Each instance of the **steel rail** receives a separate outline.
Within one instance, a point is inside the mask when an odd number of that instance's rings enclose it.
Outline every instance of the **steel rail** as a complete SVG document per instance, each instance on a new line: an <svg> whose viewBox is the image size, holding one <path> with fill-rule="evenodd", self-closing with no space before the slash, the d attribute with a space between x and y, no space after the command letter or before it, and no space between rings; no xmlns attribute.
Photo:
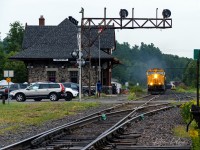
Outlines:
<svg viewBox="0 0 200 150"><path fill-rule="evenodd" d="M107 133L108 132L115 128L121 124L127 120L125 119L130 119L128 118L133 117L137 115L137 112L136 111L151 107L155 107L165 105L169 105L169 103L165 103L161 104L157 104L153 105L143 106L136 107L133 111L123 118L118 122L110 128L104 132L100 135L97 137L100 137Z"/></svg>
<svg viewBox="0 0 200 150"><path fill-rule="evenodd" d="M102 116L97 115L99 116L95 116L84 120L79 121L81 122L76 122L73 124L71 124L67 126L64 127L66 128L56 130L55 132L55 130L51 132L44 134L39 137L38 137L31 142L32 145L35 146L40 144L46 141L47 139L51 141L51 139L56 139L53 137L60 135L68 130L69 131L71 131L77 128L81 128L80 127L93 122L99 120L99 118ZM122 113L131 111L132 113L128 113L131 114L125 117L127 118L131 116L130 115L135 112L135 110L140 110L148 107L143 107L150 102L155 98L159 96L155 96L149 100L139 107L134 108L129 110L125 110L116 112L108 113L105 115L110 116ZM157 104L156 106L161 105L165 105L163 104ZM154 106L155 108L155 105L153 105ZM151 106L147 106L149 107ZM124 121L123 119L122 121Z"/></svg>
<svg viewBox="0 0 200 150"><path fill-rule="evenodd" d="M49 134L54 135L52 134L58 133L59 130L66 130L64 129L69 128L70 124L71 126L75 126L76 122L77 124L81 124L80 122L85 120L87 123L88 118L93 118L94 116L98 116L102 114L103 113L107 113L112 111L120 107L130 104L130 102L126 102L124 103L115 105L115 106L102 110L96 113L91 114L87 116L76 120L66 124L60 126L49 130L38 134L36 135L23 140L7 146L6 147L2 147L1 150L5 150L20 149L25 149L31 147L29 146L38 143L37 140L41 139L43 137L47 136ZM137 99L137 100L140 99L150 96L151 95L146 95L144 96ZM123 98L122 100L124 100Z"/></svg>
<svg viewBox="0 0 200 150"><path fill-rule="evenodd" d="M155 107L163 105L169 105L169 103L162 103L164 104L160 104L150 105L146 106L138 107L129 114L114 125L110 128L100 135L97 137L100 137L110 131L115 128L121 124L127 120L125 119L131 118L129 117L133 117L137 115L137 112L136 111L151 107Z"/></svg>
<svg viewBox="0 0 200 150"><path fill-rule="evenodd" d="M51 132L49 132L38 137L31 142L32 145L35 146L42 143L43 142L47 139L50 139L54 137L54 135L61 134L63 131L63 129L65 133L67 129L68 130L71 131L73 130L80 127L81 126L85 126L83 125L89 124L95 121L100 120L98 119L102 116L97 115L99 116L96 116L82 120L78 122L76 122L67 126L64 127L66 128L56 130L55 132L55 130ZM112 116L118 114L129 112L132 112L128 114L125 118L127 118L131 116L136 110L140 110L144 109L148 107L153 107L161 105L166 105L169 103L163 104L159 104L147 106L144 106L155 98L158 96L156 96L154 97L147 102L146 102L142 105L138 107L131 109L120 111L108 113L105 114L108 116ZM120 119L120 123L124 121L126 119L122 119L121 121ZM119 125L118 123L117 125Z"/></svg>
<svg viewBox="0 0 200 150"><path fill-rule="evenodd" d="M180 103L181 99L186 98L194 99L193 98L192 96L188 96L188 95L184 93L180 93L184 96L178 96L178 94L171 90L171 91L177 98Z"/></svg>
<svg viewBox="0 0 200 150"><path fill-rule="evenodd" d="M139 150L191 150L191 146L133 146L127 147L129 146L125 147L127 146L116 146L115 149L117 150L121 149L119 150L134 150L132 149Z"/></svg>
<svg viewBox="0 0 200 150"><path fill-rule="evenodd" d="M9 150L17 148L26 148L28 144L29 146L33 140L43 135L45 135L49 133L55 132L57 131L65 128L72 124L76 123L77 122L81 122L79 121L85 120L94 116L107 112L109 112L120 107L124 105L128 105L129 103L130 102L125 102L127 103L118 104L112 107L105 109L104 109L100 111L89 115L84 117L71 122L54 128L44 132L40 133L36 135L23 140L12 144L1 148L1 150ZM142 96L141 98L143 98Z"/></svg>
<svg viewBox="0 0 200 150"><path fill-rule="evenodd" d="M105 140L106 142L108 138L113 136L113 134L115 134L119 129L124 127L128 125L129 123L130 125L130 122L138 120L141 118L141 115L144 116L149 116L158 112L169 109L175 107L173 106L167 106L169 107L165 107L161 108L151 111L141 114L140 114L131 118L130 118L121 124L110 130L106 133L105 133L102 135L98 137L93 141L81 149L82 150L89 150L96 147L100 145L100 143L105 143Z"/></svg>

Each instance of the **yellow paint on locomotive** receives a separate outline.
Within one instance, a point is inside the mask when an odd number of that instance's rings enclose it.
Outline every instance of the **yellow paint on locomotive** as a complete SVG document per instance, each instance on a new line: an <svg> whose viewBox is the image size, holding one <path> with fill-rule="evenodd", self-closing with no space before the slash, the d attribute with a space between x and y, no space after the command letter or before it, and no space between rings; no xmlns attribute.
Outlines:
<svg viewBox="0 0 200 150"><path fill-rule="evenodd" d="M155 69L149 69L147 72L147 85L150 86L165 85L165 73L163 69L153 68Z"/></svg>

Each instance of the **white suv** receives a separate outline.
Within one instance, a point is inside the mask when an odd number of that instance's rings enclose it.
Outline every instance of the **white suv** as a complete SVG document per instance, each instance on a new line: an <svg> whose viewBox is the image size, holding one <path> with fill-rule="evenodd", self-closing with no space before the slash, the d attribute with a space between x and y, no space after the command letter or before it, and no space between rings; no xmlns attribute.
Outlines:
<svg viewBox="0 0 200 150"><path fill-rule="evenodd" d="M64 99L67 101L71 101L73 97L74 98L77 97L79 93L77 90L71 88L65 87L65 91L66 95L64 95Z"/></svg>
<svg viewBox="0 0 200 150"><path fill-rule="evenodd" d="M10 93L11 98L15 98L17 100L15 101L21 102L25 101L27 99L34 99L36 101L40 101L45 98L49 98L52 101L58 101L60 97L61 98L64 98L66 96L65 92L65 88L62 83L43 82L42 82L39 82L35 83L25 89L15 90L11 92Z"/></svg>

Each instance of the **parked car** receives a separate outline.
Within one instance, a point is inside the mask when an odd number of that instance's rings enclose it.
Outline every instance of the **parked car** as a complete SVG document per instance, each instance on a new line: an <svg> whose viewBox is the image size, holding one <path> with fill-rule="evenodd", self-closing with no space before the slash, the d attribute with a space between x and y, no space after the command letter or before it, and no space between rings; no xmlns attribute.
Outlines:
<svg viewBox="0 0 200 150"><path fill-rule="evenodd" d="M70 88L78 91L79 93L79 84L71 82L64 82L63 84L66 88ZM83 87L82 90L82 92L84 96L88 96L89 94L89 88L85 87ZM91 89L91 95L95 95L96 91L93 89Z"/></svg>
<svg viewBox="0 0 200 150"><path fill-rule="evenodd" d="M10 94L11 91L22 89L23 89L27 88L29 85L30 84L18 83L13 83L15 84L11 84L9 89L7 86L4 90L5 91L1 91L1 97L5 99L9 98L8 97L8 90Z"/></svg>
<svg viewBox="0 0 200 150"><path fill-rule="evenodd" d="M65 95L65 100L68 101L69 101L78 96L79 92L78 93L78 88L76 83L68 82L64 82L66 83L61 83L64 85L65 89L66 97Z"/></svg>
<svg viewBox="0 0 200 150"><path fill-rule="evenodd" d="M17 100L15 101L21 102L25 101L27 99L34 99L36 101L40 101L45 98L49 98L52 101L57 101L61 98L64 98L66 96L65 92L65 88L63 84L62 83L44 82L37 82L28 87L24 89L16 90L10 92L10 96L15 99Z"/></svg>
<svg viewBox="0 0 200 150"><path fill-rule="evenodd" d="M5 89L8 87L4 86L1 86L0 89L0 98L2 99L5 94Z"/></svg>

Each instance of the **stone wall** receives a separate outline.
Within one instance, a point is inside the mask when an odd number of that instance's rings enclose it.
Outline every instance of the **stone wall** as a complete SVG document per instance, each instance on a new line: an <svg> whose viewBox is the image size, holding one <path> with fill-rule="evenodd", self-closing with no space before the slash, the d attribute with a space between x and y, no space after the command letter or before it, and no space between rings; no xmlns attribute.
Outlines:
<svg viewBox="0 0 200 150"><path fill-rule="evenodd" d="M70 82L70 71L77 71L78 73L78 68L74 66L70 65L65 65L65 66L58 64L57 65L52 63L52 64L45 65L41 65L36 63L34 63L34 65L28 68L28 82L30 83L35 82L39 82L39 81L43 82L44 81L48 81L48 77L47 72L50 71L55 71L56 73L56 82ZM82 67L82 84L85 85L89 85L89 74L88 69L89 71L89 65ZM97 80L97 72L95 68L91 68L91 86L93 86L96 84Z"/></svg>

